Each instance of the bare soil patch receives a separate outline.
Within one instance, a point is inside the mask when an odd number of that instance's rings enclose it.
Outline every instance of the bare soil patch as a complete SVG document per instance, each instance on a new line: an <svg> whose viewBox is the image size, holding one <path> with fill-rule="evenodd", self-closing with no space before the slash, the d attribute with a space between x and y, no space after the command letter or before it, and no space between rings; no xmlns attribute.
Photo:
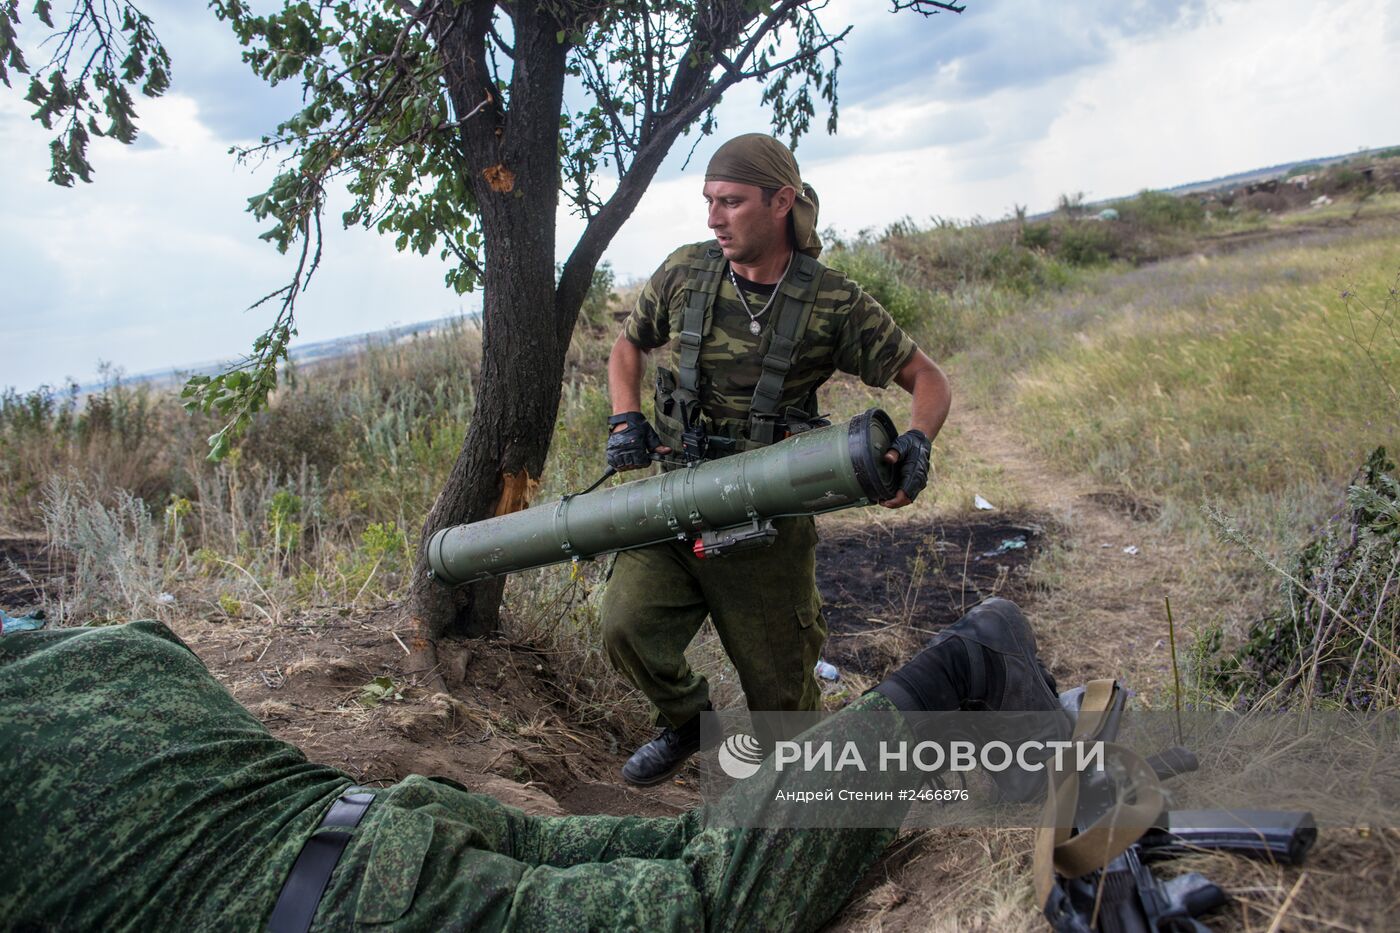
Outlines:
<svg viewBox="0 0 1400 933"><path fill-rule="evenodd" d="M505 639L457 643L440 652L448 693L435 693L405 669L409 632L392 606L352 613L328 609L274 626L196 620L176 628L226 686L278 736L297 745L312 759L338 767L365 783L390 783L413 773L442 775L536 813L674 814L699 803L698 783L690 769L658 788L636 789L621 781L619 771L634 745L603 721L582 722L554 674L555 656ZM977 601L995 593L1023 599L1030 564L1044 533L1034 518L997 515L986 520L838 527L824 534L818 549L818 574L832 636L826 657L859 692ZM394 688L389 699L367 703L363 691L378 678L387 678ZM1025 545L997 551L1004 542L1018 540Z"/></svg>
<svg viewBox="0 0 1400 933"><path fill-rule="evenodd" d="M618 785L617 773L628 753L612 735L573 723L558 702L547 655L505 640L483 640L453 645L443 652L448 693L433 692L404 668L408 630L398 631L399 613L391 606L376 611L343 615L334 611L279 626L234 627L218 622L193 622L177 628L219 679L278 736L300 747L310 758L340 768L362 783L391 783L414 773L444 776L533 813L610 812L656 815L676 812L696 801L684 785L669 785L647 794L628 793Z"/></svg>

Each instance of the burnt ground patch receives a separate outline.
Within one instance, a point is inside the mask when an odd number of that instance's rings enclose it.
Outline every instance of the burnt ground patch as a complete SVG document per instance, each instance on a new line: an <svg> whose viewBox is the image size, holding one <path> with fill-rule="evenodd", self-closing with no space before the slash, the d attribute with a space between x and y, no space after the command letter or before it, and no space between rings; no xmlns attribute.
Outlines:
<svg viewBox="0 0 1400 933"><path fill-rule="evenodd" d="M21 614L38 608L43 598L41 586L48 574L49 559L44 541L39 538L15 537L0 537L0 608L11 614Z"/></svg>
<svg viewBox="0 0 1400 933"><path fill-rule="evenodd" d="M981 600L996 595L1019 601L1031 588L1029 567L1047 535L1045 522L1036 516L999 514L994 517L824 529L817 550L817 576L830 636L823 657L840 669L879 679L885 671Z"/></svg>

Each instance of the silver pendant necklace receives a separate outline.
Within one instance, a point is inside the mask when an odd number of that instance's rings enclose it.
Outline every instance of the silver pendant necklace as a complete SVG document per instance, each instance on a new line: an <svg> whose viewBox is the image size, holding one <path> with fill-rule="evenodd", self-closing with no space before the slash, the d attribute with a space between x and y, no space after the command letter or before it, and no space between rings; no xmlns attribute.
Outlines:
<svg viewBox="0 0 1400 933"><path fill-rule="evenodd" d="M732 266L727 263L726 267L731 281L742 306L750 318L749 329L752 335L758 336L761 332L761 326L759 320L771 307L778 293L779 289L790 269L795 256L795 250L791 255L783 273L763 307L756 313L750 310L749 303L744 291L740 288Z"/></svg>

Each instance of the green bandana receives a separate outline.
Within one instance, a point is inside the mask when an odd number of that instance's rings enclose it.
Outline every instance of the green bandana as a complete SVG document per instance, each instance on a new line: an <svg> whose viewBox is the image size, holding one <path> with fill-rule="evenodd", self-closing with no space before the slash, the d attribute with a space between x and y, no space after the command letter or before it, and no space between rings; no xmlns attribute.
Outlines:
<svg viewBox="0 0 1400 933"><path fill-rule="evenodd" d="M819 203L816 191L802 182L795 158L787 147L772 137L761 133L739 135L722 145L710 160L705 177L705 181L725 181L767 188L793 187L798 193L790 216L797 249L816 259L820 254L822 245L816 231Z"/></svg>

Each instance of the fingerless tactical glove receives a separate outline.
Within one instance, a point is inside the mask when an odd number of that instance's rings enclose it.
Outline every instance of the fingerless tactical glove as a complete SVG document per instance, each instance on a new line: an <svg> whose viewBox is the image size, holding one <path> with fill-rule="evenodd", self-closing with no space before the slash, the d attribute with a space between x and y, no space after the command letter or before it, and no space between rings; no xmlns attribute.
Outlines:
<svg viewBox="0 0 1400 933"><path fill-rule="evenodd" d="M899 481L900 488L912 503L927 484L930 462L931 442L924 433L916 429L911 429L898 437L891 446L898 454L899 458L895 466Z"/></svg>
<svg viewBox="0 0 1400 933"><path fill-rule="evenodd" d="M606 449L606 458L609 466L617 470L626 470L649 466L651 462L651 452L663 444L660 438L641 412L632 411L612 415L608 420L609 430L622 423L627 427L609 434Z"/></svg>

